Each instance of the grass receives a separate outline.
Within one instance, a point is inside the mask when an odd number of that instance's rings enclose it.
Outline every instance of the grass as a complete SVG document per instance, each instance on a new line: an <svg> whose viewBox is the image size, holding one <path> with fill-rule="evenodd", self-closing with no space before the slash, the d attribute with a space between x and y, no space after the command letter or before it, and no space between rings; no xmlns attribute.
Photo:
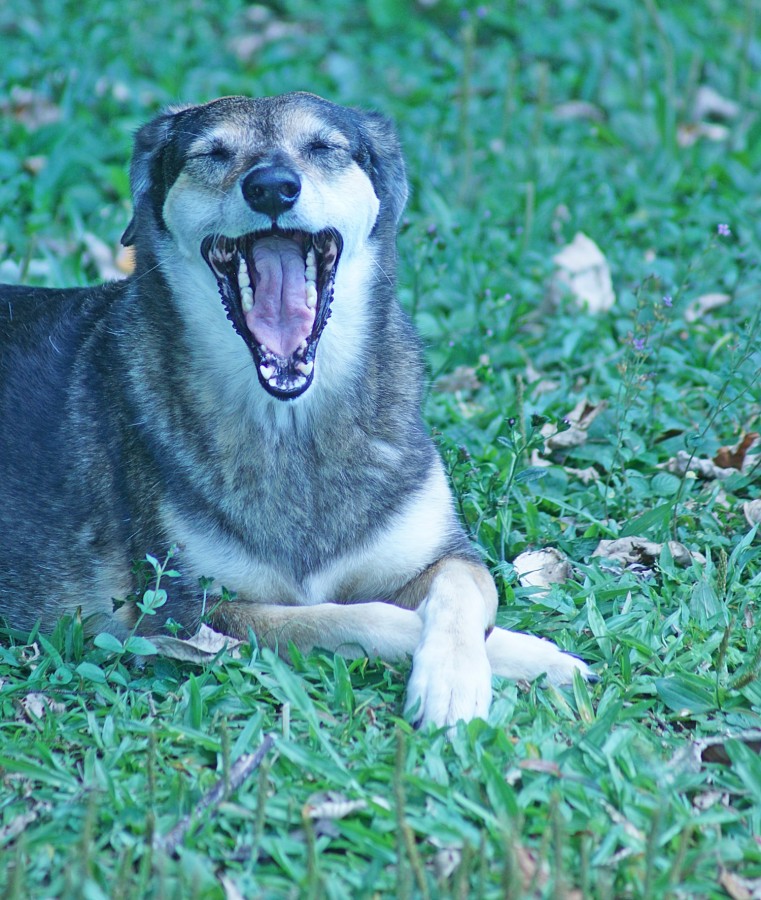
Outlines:
<svg viewBox="0 0 761 900"><path fill-rule="evenodd" d="M505 0L482 9L445 0L429 6L394 0L281 1L268 9L230 0L168 4L36 0L0 9L0 83L5 99L0 156L0 274L5 279L69 286L98 280L87 234L115 247L128 218L127 162L133 130L166 102L309 88L340 102L380 108L398 120L413 193L400 236L400 295L426 338L433 381L426 409L455 482L463 515L496 575L501 594L500 624L545 635L595 664L602 681L562 691L497 682L490 719L459 727L450 743L439 733L413 733L400 716L407 669L316 654L289 667L256 648L203 667L153 657L137 668L102 641L96 647L71 620L50 636L5 633L0 648L0 885L6 897L748 897L761 883L760 639L757 627L761 550L742 505L760 497L758 464L721 482L673 474L662 466L679 451L705 459L757 427L761 405L759 337L761 146L758 21L753 0L646 3ZM590 314L567 296L551 299L552 256L580 230L598 242L610 263L617 300L609 314ZM629 535L681 542L706 560L679 567L667 546L656 561L635 571L591 557L599 541ZM540 468L534 455L542 422L560 423L581 398L605 405L582 443ZM510 563L520 551L555 546L573 560L573 578L543 594L521 586ZM702 84L737 102L737 116L709 123L727 131L684 144L699 129L690 116ZM237 786L235 769L271 733L277 740L255 772ZM730 303L693 319L686 315L697 296L728 293ZM438 391L435 378L472 367L471 389ZM190 814L185 837L166 853L160 841ZM591 465L599 477L586 483L575 472ZM204 794L221 785L222 800L205 805Z"/></svg>

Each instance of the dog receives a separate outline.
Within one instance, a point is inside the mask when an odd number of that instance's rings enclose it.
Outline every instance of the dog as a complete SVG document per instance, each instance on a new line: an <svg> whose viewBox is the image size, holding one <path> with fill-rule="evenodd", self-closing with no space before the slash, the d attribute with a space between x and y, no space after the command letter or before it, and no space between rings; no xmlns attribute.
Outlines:
<svg viewBox="0 0 761 900"><path fill-rule="evenodd" d="M421 419L424 370L419 340L395 297L396 231L408 195L402 152L391 123L379 114L340 107L309 93L266 98L225 97L203 105L171 107L137 132L130 176L134 213L121 241L135 250L135 271L124 281L73 290L4 285L0 294L0 611L15 628L50 627L62 614L80 612L88 628L126 636L137 623L141 582L133 562L176 545L179 576L162 582L169 595L164 611L192 633L202 614L200 579L228 597L211 611L211 626L230 636L249 636L286 654L288 645L396 660L413 657L405 710L415 725L446 726L488 714L493 673L515 679L593 677L584 663L543 639L495 628L496 586L457 518L443 465ZM139 630L158 627L146 617Z"/></svg>

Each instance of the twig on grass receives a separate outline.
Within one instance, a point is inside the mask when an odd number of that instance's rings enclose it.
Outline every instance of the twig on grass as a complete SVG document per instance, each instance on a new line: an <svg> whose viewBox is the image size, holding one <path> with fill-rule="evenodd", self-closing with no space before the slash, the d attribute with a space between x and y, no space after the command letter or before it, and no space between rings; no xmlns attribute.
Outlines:
<svg viewBox="0 0 761 900"><path fill-rule="evenodd" d="M184 839L194 819L207 809L215 810L226 797L240 787L260 765L265 756L273 745L275 739L273 734L267 734L255 753L241 755L230 768L227 777L222 777L200 800L193 811L181 819L173 829L164 837L157 836L154 840L154 848L168 854L174 854Z"/></svg>

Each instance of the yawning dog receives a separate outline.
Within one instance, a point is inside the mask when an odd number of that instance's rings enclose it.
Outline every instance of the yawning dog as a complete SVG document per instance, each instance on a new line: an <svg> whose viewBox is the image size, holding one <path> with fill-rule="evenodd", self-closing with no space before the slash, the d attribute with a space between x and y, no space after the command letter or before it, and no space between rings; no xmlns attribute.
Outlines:
<svg viewBox="0 0 761 900"><path fill-rule="evenodd" d="M122 240L135 248L136 270L127 281L64 291L11 285L0 290L0 612L17 628L50 627L61 614L81 609L90 629L125 634L134 626L140 585L133 562L177 544L179 577L162 582L170 596L163 611L192 632L202 616L200 577L235 594L211 614L214 628L244 638L251 628L260 642L286 652L290 641L303 651L316 646L344 654L413 659L406 704L414 722L444 725L487 714L493 675L564 682L587 666L543 639L494 628L498 591L458 521L443 466L421 419L423 371L419 341L395 297L396 229L408 193L399 143L387 119L342 107L306 93L262 99L228 97L200 106L171 108L138 131L131 173L134 214Z"/></svg>

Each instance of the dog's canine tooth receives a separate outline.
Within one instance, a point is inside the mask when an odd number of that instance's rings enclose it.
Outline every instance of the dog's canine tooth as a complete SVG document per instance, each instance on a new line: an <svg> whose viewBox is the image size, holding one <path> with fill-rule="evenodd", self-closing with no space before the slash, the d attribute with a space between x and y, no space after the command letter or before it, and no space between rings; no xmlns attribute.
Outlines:
<svg viewBox="0 0 761 900"><path fill-rule="evenodd" d="M312 361L305 361L307 362L299 361L295 365L296 370L301 373L305 376L308 376L312 373L314 365Z"/></svg>
<svg viewBox="0 0 761 900"><path fill-rule="evenodd" d="M254 301L254 296L250 286L241 286L241 305L244 312L249 312L253 309Z"/></svg>
<svg viewBox="0 0 761 900"><path fill-rule="evenodd" d="M269 381L275 373L275 368L271 366L267 365L261 365L259 370L262 376L265 380Z"/></svg>

